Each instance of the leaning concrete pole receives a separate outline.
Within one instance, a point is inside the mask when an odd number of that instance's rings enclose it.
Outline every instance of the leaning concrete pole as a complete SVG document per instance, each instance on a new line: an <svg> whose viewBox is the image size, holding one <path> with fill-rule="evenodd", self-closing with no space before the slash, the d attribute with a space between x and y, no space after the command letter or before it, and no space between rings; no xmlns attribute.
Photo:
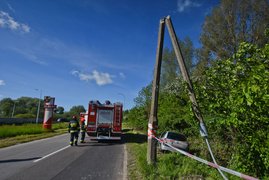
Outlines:
<svg viewBox="0 0 269 180"><path fill-rule="evenodd" d="M170 35L175 53L180 67L181 72L183 76L184 81L186 81L189 95L195 115L199 121L201 126L205 127L202 116L197 102L196 99L192 84L190 80L186 66L184 61L182 55L177 38L172 24L170 16L169 15L166 19L166 24ZM207 129L205 128L204 129L206 137L208 134Z"/></svg>
<svg viewBox="0 0 269 180"><path fill-rule="evenodd" d="M183 76L184 81L187 83L187 88L191 102L192 102L192 107L195 115L199 121L199 127L200 133L202 137L205 137L211 156L215 164L217 164L213 154L209 143L207 137L209 135L205 124L203 120L201 112L198 105L193 87L189 77L187 69L182 55L178 41L172 24L170 16L168 16L165 21L170 35L175 53L180 67L181 72ZM217 169L225 180L227 179L220 169Z"/></svg>
<svg viewBox="0 0 269 180"><path fill-rule="evenodd" d="M156 139L152 137L152 135L156 136L157 130L158 121L157 120L157 111L158 103L159 87L161 68L162 57L163 47L164 36L165 22L165 18L164 18L160 20L157 49L156 60L154 75L154 78L152 92L152 98L151 107L148 130L148 140L147 159L148 163L155 163L156 159L157 147L157 141Z"/></svg>

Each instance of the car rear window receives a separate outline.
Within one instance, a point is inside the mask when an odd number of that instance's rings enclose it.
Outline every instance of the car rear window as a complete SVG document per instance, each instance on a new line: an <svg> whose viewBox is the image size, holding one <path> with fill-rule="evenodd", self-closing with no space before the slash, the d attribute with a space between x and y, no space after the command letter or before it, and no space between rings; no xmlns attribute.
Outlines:
<svg viewBox="0 0 269 180"><path fill-rule="evenodd" d="M179 141L186 141L187 140L185 136L180 134L169 132L167 138Z"/></svg>

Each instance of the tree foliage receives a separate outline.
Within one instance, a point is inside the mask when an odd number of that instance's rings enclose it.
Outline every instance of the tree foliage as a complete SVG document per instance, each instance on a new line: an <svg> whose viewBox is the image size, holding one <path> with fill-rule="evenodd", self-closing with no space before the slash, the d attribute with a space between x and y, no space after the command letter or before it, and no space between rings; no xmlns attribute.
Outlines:
<svg viewBox="0 0 269 180"><path fill-rule="evenodd" d="M222 132L228 134L231 140L231 146L235 153L234 159L238 166L242 172L255 172L255 175L259 177L268 176L269 168L268 157L269 159L269 146L268 137L269 131L268 127L269 123L269 110L268 112L269 103L269 44L266 44L264 48L260 49L255 46L245 42L240 44L238 50L234 55L234 56L225 61L218 61L215 68L208 69L205 73L204 81L196 90L198 93L200 101L204 110L222 118L220 123L226 127L225 129L218 129ZM237 63L233 62L235 58ZM217 129L223 127L214 127Z"/></svg>
<svg viewBox="0 0 269 180"><path fill-rule="evenodd" d="M183 133L186 135L193 135L194 132L193 132L191 127L193 126L195 122L190 119L191 118L188 113L188 109L187 102L185 99L177 95L170 93L171 94L163 93L164 92L160 93L158 111L158 130L161 134L161 132L169 130L178 132Z"/></svg>
<svg viewBox="0 0 269 180"><path fill-rule="evenodd" d="M170 86L176 86L174 85L179 83L177 82L181 82L181 74L179 65L173 48L169 49L170 48L166 47L164 49L162 60L161 75L160 86L160 90L162 91L166 89L169 89ZM179 40L178 39L180 47L180 48L183 55L186 66L189 73L189 74L193 74L193 70L195 66L194 63L195 49L194 49L192 40L187 36L183 41Z"/></svg>
<svg viewBox="0 0 269 180"><path fill-rule="evenodd" d="M20 97L20 98L13 100L10 98L5 98L0 101L0 117L10 117L12 116L13 108L14 110L14 118L35 118L37 114L39 102L39 98L24 97ZM65 118L71 120L74 115L78 117L80 116L80 112L86 112L85 108L81 105L77 106L73 106L70 110L70 112L64 112L64 107L60 106L56 107L58 108L54 110L54 113L53 120L57 120L59 118ZM43 118L45 109L44 108L45 102L41 99L39 118ZM14 106L14 102L15 104L15 109Z"/></svg>
<svg viewBox="0 0 269 180"><path fill-rule="evenodd" d="M146 130L147 129L148 119L149 118L148 115L148 111L142 106L138 107L140 106L134 106L136 107L132 108L128 114L128 123L138 129Z"/></svg>
<svg viewBox="0 0 269 180"><path fill-rule="evenodd" d="M221 0L220 5L213 8L211 12L211 15L207 15L204 23L202 26L202 30L203 32L200 37L200 41L203 45L204 56L206 54L208 58L225 60L233 56L237 52L240 42L248 42L259 47L264 47L268 39L263 33L266 28L268 28L269 16L269 4L267 0Z"/></svg>
<svg viewBox="0 0 269 180"><path fill-rule="evenodd" d="M10 98L5 98L0 101L0 109L2 109L1 113L1 117L11 117L14 109L14 116L18 114L33 114L36 118L39 103L39 99L37 98L26 97L22 97L15 100L13 100ZM44 106L45 102L42 100L41 99L40 109L40 113L39 117L43 117L44 115L44 108L41 108Z"/></svg>
<svg viewBox="0 0 269 180"><path fill-rule="evenodd" d="M11 117L13 105L14 103L7 102L9 103L5 103L2 107L2 113L3 117Z"/></svg>
<svg viewBox="0 0 269 180"><path fill-rule="evenodd" d="M68 113L69 117L69 119L72 119L73 116L76 116L78 119L80 117L80 113L82 112L86 112L85 108L83 107L85 106L79 105L77 106L73 106Z"/></svg>
<svg viewBox="0 0 269 180"><path fill-rule="evenodd" d="M58 107L54 110L55 113L64 114L64 107L60 106L56 106Z"/></svg>
<svg viewBox="0 0 269 180"><path fill-rule="evenodd" d="M152 84L149 85L145 87L141 87L143 88L139 91L138 95L139 96L135 98L134 101L136 105L137 106L141 106L146 107L150 106L151 99L152 93Z"/></svg>

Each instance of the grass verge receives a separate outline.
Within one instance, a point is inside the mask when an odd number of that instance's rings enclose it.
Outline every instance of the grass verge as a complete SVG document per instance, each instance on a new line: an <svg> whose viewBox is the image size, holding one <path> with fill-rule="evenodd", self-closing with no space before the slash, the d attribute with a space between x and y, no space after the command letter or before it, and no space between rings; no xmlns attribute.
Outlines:
<svg viewBox="0 0 269 180"><path fill-rule="evenodd" d="M52 129L50 130L43 130L43 125L41 124L32 124L12 125L4 125L0 126L0 148L9 146L21 143L23 143L31 141L50 137L67 133L67 129L68 125L67 123L58 123L52 125Z"/></svg>
<svg viewBox="0 0 269 180"><path fill-rule="evenodd" d="M126 145L128 153L127 170L128 168L128 179L133 180L141 179L146 180L165 180L169 179L174 180L178 179L183 180L191 179L192 180L210 180L223 179L219 173L217 169L202 163L184 155L176 152L169 152L161 153L158 149L157 154L157 159L155 164L147 164L147 136L146 132L134 130L130 127L126 126L125 128L125 132L127 139ZM206 160L211 161L210 157L207 152L207 147L204 145L192 145L190 153L198 157L202 158ZM242 178L228 174L227 172L223 172L227 178L233 180L238 180ZM214 148L217 152L223 150L223 146L214 146Z"/></svg>

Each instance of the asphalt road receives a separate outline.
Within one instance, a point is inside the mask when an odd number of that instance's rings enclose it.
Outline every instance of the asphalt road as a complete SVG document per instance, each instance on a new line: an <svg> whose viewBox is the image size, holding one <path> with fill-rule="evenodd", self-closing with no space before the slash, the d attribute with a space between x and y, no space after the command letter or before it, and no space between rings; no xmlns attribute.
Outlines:
<svg viewBox="0 0 269 180"><path fill-rule="evenodd" d="M35 179L44 180L50 179L57 180L63 179L70 180L72 179L77 180L81 179L86 180L90 179L97 180L111 179L114 180L121 180L126 179L126 161L126 153L124 143L124 136L122 141L91 141L86 138L86 143L71 147L69 145L69 134L62 135L50 138L34 141L0 149L0 180L4 179L37 180Z"/></svg>

